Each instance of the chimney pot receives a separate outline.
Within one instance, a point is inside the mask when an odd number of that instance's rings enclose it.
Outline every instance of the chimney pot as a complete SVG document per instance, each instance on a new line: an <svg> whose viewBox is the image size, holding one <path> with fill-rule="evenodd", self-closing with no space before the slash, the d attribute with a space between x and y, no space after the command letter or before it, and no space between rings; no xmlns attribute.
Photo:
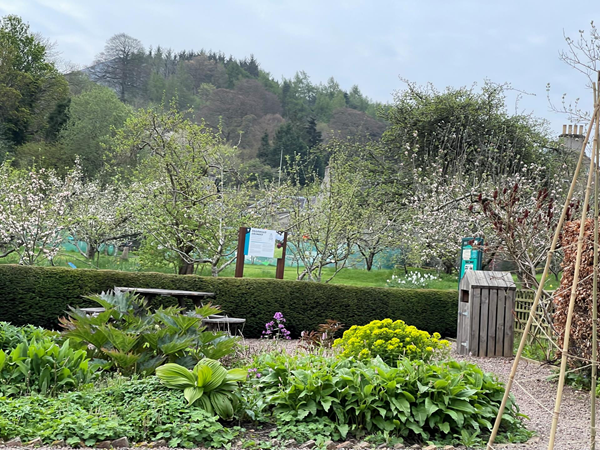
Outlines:
<svg viewBox="0 0 600 450"><path fill-rule="evenodd" d="M583 125L580 125L579 128L579 134L582 135L584 134L583 129L584 131Z"/></svg>
<svg viewBox="0 0 600 450"><path fill-rule="evenodd" d="M563 135L567 134L567 125L565 124L563 124L563 128L562 133Z"/></svg>
<svg viewBox="0 0 600 450"><path fill-rule="evenodd" d="M572 130L573 126L574 125L568 125L568 134L573 134Z"/></svg>

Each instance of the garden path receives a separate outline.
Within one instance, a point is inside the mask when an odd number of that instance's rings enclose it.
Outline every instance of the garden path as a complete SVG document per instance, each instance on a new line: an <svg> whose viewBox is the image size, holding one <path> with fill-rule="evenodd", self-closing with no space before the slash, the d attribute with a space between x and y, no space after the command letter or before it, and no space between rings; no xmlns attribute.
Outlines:
<svg viewBox="0 0 600 450"><path fill-rule="evenodd" d="M512 391L515 396L521 412L529 417L525 422L528 429L535 431L538 435L526 444L516 445L509 445L509 449L518 449L537 450L547 449L550 430L556 395L557 383L547 379L554 374L550 366L524 360L519 365ZM565 386L555 444L555 450L589 450L590 422L590 399L589 392L574 389L569 386ZM454 351L453 358L457 360L465 360L476 364L485 371L495 373L503 382L507 382L514 358L481 358L457 355ZM597 399L597 407L600 411L600 403ZM508 447L496 446L500 448Z"/></svg>

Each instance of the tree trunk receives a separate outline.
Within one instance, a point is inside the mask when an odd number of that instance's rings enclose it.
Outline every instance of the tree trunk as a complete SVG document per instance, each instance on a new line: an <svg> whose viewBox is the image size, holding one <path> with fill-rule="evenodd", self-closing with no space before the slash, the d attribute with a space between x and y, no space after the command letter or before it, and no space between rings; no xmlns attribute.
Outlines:
<svg viewBox="0 0 600 450"><path fill-rule="evenodd" d="M87 243L86 256L86 258L92 261L93 261L95 256L96 256L97 251L97 247L94 245L90 243Z"/></svg>
<svg viewBox="0 0 600 450"><path fill-rule="evenodd" d="M373 265L374 257L375 256L373 252L369 252L369 253L365 259L366 267L367 271L371 271Z"/></svg>
<svg viewBox="0 0 600 450"><path fill-rule="evenodd" d="M178 275L190 275L194 274L194 265L192 262L191 264L186 262L182 261L179 267Z"/></svg>

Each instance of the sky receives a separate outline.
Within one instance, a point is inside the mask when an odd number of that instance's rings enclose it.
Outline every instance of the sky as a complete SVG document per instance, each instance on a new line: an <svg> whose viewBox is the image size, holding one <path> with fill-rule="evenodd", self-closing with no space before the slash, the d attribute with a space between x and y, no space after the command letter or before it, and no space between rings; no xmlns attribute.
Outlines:
<svg viewBox="0 0 600 450"><path fill-rule="evenodd" d="M547 83L552 102L560 107L562 95L567 93L567 102L581 97L580 106L589 110L593 104L586 77L560 60L558 52L567 50L564 35L577 38L580 30L590 31L590 21L600 18L600 2L584 0L571 4L555 0L444 0L293 0L101 0L0 0L0 15L17 14L30 24L31 30L55 41L63 59L81 67L89 66L111 35L123 32L142 41L145 47L170 47L175 50L210 49L240 58L254 54L263 69L277 79L292 77L296 71L305 70L314 83L325 82L332 75L346 91L355 84L371 99L392 104L395 92L405 89L404 79L420 84L431 83L438 88L480 85L487 79L496 83L509 83L512 87L507 96L507 107L510 113L528 114L548 120L552 133L559 134L563 124L570 123L567 116L551 110L547 97Z"/></svg>

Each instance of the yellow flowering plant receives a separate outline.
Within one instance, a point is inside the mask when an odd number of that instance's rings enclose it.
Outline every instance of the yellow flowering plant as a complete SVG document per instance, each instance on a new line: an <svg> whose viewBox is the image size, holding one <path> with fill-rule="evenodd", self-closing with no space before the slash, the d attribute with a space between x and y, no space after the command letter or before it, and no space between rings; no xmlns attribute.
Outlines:
<svg viewBox="0 0 600 450"><path fill-rule="evenodd" d="M333 347L341 349L340 357L354 357L360 360L370 359L378 356L386 362L392 364L399 359L406 358L412 360L429 361L436 352L449 350L451 344L446 340L442 340L439 333L430 334L407 324L401 320L383 319L385 320L376 320L364 326L353 326L348 330L344 332L343 337L335 341Z"/></svg>

